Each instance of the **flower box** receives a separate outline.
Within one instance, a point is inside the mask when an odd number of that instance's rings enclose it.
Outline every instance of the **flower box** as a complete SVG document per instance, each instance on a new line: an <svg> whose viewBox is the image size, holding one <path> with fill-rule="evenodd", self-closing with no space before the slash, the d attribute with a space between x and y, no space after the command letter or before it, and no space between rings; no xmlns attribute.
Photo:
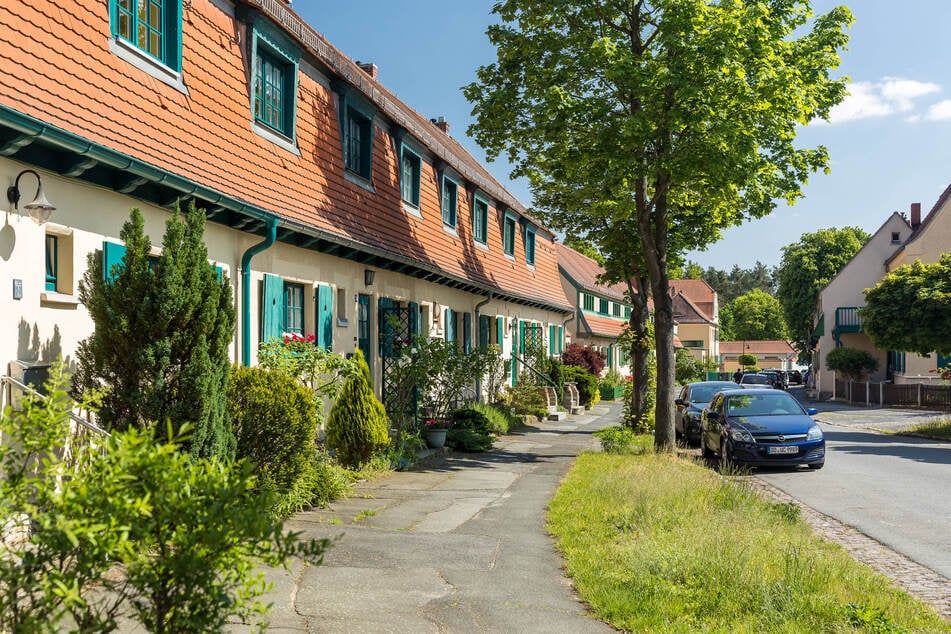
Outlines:
<svg viewBox="0 0 951 634"><path fill-rule="evenodd" d="M624 396L624 388L620 386L613 387L607 386L600 386L600 395L602 400L615 400Z"/></svg>

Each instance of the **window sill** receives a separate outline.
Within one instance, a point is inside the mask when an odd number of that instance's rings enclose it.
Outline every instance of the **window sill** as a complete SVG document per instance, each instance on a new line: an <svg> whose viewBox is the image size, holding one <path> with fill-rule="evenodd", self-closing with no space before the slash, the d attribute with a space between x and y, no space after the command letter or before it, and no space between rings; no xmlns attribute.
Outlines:
<svg viewBox="0 0 951 634"><path fill-rule="evenodd" d="M487 252L489 251L489 248L487 244L479 241L477 240L473 240L473 243L476 248L483 250Z"/></svg>
<svg viewBox="0 0 951 634"><path fill-rule="evenodd" d="M514 254L505 253L504 256L507 260L514 262L515 260Z"/></svg>
<svg viewBox="0 0 951 634"><path fill-rule="evenodd" d="M109 43L111 52L130 64L154 78L166 84L187 96L189 92L183 81L181 72L176 71L148 55L133 45L120 38L110 38Z"/></svg>
<svg viewBox="0 0 951 634"><path fill-rule="evenodd" d="M259 136L297 156L301 156L301 152L293 139L267 126L256 121L252 121L252 130Z"/></svg>
<svg viewBox="0 0 951 634"><path fill-rule="evenodd" d="M346 180L372 193L376 192L370 180L359 175L345 168L344 175Z"/></svg>
<svg viewBox="0 0 951 634"><path fill-rule="evenodd" d="M414 216L418 218L422 218L422 214L420 208L409 203L405 201L402 201L402 208L404 212L410 215Z"/></svg>
<svg viewBox="0 0 951 634"><path fill-rule="evenodd" d="M444 223L443 226L443 230L448 234L454 237L458 237L456 226L448 225Z"/></svg>
<svg viewBox="0 0 951 634"><path fill-rule="evenodd" d="M337 327L349 327L350 323L348 319L342 318L337 318L336 323Z"/></svg>
<svg viewBox="0 0 951 634"><path fill-rule="evenodd" d="M74 307L78 306L80 302L75 295L60 293L52 291L45 291L41 293L40 298L42 304L63 306L70 307Z"/></svg>

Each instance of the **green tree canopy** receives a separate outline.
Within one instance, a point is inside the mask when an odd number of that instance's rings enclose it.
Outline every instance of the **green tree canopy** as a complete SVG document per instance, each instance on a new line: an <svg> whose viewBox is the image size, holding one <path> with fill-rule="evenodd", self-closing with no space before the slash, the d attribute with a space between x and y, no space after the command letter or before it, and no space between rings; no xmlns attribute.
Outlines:
<svg viewBox="0 0 951 634"><path fill-rule="evenodd" d="M867 305L860 310L864 330L879 349L915 352L925 355L935 352L951 355L951 253L944 253L937 263L923 264L919 259L909 265L903 265L888 274L874 287L865 291Z"/></svg>
<svg viewBox="0 0 951 634"><path fill-rule="evenodd" d="M718 294L718 299L721 305L729 304L738 297L754 289L758 289L766 292L771 295L775 295L777 283L776 278L776 267L770 268L758 260L753 267L748 269L734 265L730 272L709 267L701 273L700 278L707 282Z"/></svg>
<svg viewBox="0 0 951 634"><path fill-rule="evenodd" d="M829 77L848 38L843 29L853 18L844 6L814 18L806 0L577 0L554 3L531 0L501 0L493 7L501 22L488 28L489 39L497 50L497 61L478 70L478 81L463 88L477 120L470 130L491 160L505 151L515 175L528 177L540 216L553 226L594 227L600 251L628 280L648 279L654 304L657 376L655 445L664 451L674 449L673 400L675 369L672 304L668 266L678 266L683 253L718 240L723 229L771 213L778 198L792 202L802 195L801 186L811 172L827 168L826 148L804 148L794 145L797 127L826 116L845 94L845 80ZM606 249L600 239L616 242Z"/></svg>
<svg viewBox="0 0 951 634"><path fill-rule="evenodd" d="M790 337L800 352L807 352L815 346L811 338L814 327L815 309L819 291L829 283L871 237L859 227L845 227L841 229L831 228L803 234L798 242L783 247L783 258L777 272L779 285L777 293L783 312Z"/></svg>
<svg viewBox="0 0 951 634"><path fill-rule="evenodd" d="M778 340L786 338L786 331L782 308L778 299L760 289L754 289L736 299L730 306L729 312L731 317L730 321L731 333L733 340ZM730 340L725 338L721 331L721 340Z"/></svg>

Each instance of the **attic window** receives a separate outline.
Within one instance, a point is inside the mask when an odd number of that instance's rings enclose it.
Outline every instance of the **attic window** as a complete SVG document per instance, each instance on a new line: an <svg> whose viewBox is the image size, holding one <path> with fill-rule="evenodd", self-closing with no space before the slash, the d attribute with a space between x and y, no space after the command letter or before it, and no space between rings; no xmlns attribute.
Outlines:
<svg viewBox="0 0 951 634"><path fill-rule="evenodd" d="M898 232L892 232L891 235L891 243L894 244L898 244L900 241L900 233Z"/></svg>

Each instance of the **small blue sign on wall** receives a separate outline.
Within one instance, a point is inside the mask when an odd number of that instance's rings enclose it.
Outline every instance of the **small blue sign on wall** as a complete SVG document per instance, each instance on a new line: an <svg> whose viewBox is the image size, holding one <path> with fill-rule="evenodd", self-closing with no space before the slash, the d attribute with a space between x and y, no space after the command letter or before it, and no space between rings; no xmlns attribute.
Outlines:
<svg viewBox="0 0 951 634"><path fill-rule="evenodd" d="M22 299L23 295L23 283L21 279L13 279L13 299L18 300Z"/></svg>

